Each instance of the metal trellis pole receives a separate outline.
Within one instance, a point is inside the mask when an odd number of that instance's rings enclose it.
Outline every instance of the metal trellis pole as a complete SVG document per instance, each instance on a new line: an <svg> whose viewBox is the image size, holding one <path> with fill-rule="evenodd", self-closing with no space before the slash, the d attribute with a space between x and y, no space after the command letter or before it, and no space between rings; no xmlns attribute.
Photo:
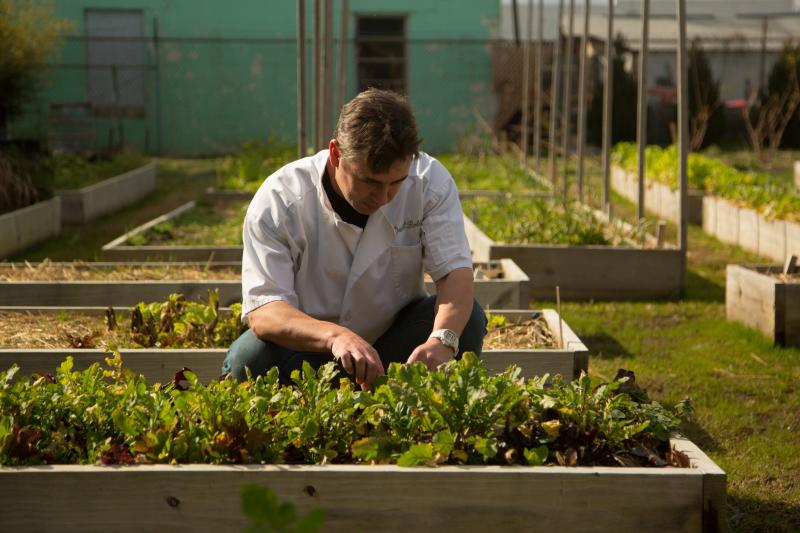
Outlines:
<svg viewBox="0 0 800 533"><path fill-rule="evenodd" d="M313 0L313 40L312 44L313 94L312 116L313 124L313 130L312 135L313 143L313 151L316 152L320 149L321 113L320 105L321 81L320 75L321 35L320 20L321 0Z"/></svg>
<svg viewBox="0 0 800 533"><path fill-rule="evenodd" d="M687 275L686 262L688 245L687 236L687 216L688 184L687 165L689 124L687 63L686 40L686 0L677 0L678 34L677 76L678 100L678 136L679 158L680 215L679 246L681 251L683 266L682 270L683 274L682 287L685 288Z"/></svg>
<svg viewBox="0 0 800 533"><path fill-rule="evenodd" d="M562 119L562 126L563 172L563 193L565 202L568 197L568 183L570 152L570 135L572 111L572 70L574 55L574 30L575 8L575 0L569 0L569 9L566 53L564 58L565 68L565 76L564 99Z"/></svg>
<svg viewBox="0 0 800 533"><path fill-rule="evenodd" d="M584 0L584 23L581 43L579 85L578 137L577 152L577 175L578 197L580 202L584 202L584 163L586 139L586 130L587 120L586 116L587 98L586 83L587 85L587 49L589 38L589 27L591 8L591 0Z"/></svg>
<svg viewBox="0 0 800 533"><path fill-rule="evenodd" d="M297 79L297 129L298 157L305 157L307 148L306 143L306 60L305 33L305 0L297 0Z"/></svg>
<svg viewBox="0 0 800 533"><path fill-rule="evenodd" d="M532 0L530 0L527 9L527 17L523 63L522 96L521 137L521 161L523 165L527 167L529 152L529 126L530 104L530 81L531 43L533 11Z"/></svg>
<svg viewBox="0 0 800 533"><path fill-rule="evenodd" d="M348 31L349 7L348 0L341 0L339 55L338 89L337 98L336 113L338 114L344 104L346 92L346 63L347 53Z"/></svg>
<svg viewBox="0 0 800 533"><path fill-rule="evenodd" d="M535 100L533 144L537 171L541 171L541 130L542 108L543 70L543 48L544 4L543 0L538 0L538 7L537 46L536 73L536 87L534 96Z"/></svg>
<svg viewBox="0 0 800 533"><path fill-rule="evenodd" d="M560 87L561 63L560 57L561 53L561 22L563 15L563 6L564 0L559 0L558 15L556 25L555 49L553 57L552 66L550 123L549 146L548 154L550 166L550 176L554 191L557 184L556 172L557 174L558 147L557 128L558 106Z"/></svg>
<svg viewBox="0 0 800 533"><path fill-rule="evenodd" d="M603 192L602 199L605 213L610 220L612 214L610 188L610 146L612 139L613 74L614 48L613 25L614 13L614 0L608 0L607 27L605 59L606 58L603 117L603 131L602 150L603 172Z"/></svg>
<svg viewBox="0 0 800 533"><path fill-rule="evenodd" d="M642 11L641 16L642 20L641 41L639 64L638 97L637 122L638 172L637 218L641 222L645 217L645 191L647 128L647 68L648 52L650 0L642 0Z"/></svg>

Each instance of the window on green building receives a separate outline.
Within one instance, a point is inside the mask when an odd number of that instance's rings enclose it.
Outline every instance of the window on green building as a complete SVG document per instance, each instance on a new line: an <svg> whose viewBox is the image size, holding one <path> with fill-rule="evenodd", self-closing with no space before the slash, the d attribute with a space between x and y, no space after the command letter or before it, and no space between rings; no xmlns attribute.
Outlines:
<svg viewBox="0 0 800 533"><path fill-rule="evenodd" d="M405 17L399 16L389 17L379 16L360 16L357 21L357 59L358 87L360 92L370 87L389 89L402 93L406 93L406 43L405 30L406 22Z"/></svg>
<svg viewBox="0 0 800 533"><path fill-rule="evenodd" d="M145 79L146 61L143 14L141 10L122 10L88 9L84 12L87 39L88 87L88 94L87 98L97 116L139 116L144 113L145 101Z"/></svg>

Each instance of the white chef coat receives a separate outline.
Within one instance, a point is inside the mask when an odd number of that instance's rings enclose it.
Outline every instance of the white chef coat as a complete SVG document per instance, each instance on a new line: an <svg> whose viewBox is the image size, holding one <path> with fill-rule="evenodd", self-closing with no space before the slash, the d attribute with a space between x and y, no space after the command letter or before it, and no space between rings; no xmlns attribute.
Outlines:
<svg viewBox="0 0 800 533"><path fill-rule="evenodd" d="M457 268L472 268L470 250L464 229L461 207L453 178L439 161L422 152L412 160L408 175L393 200L369 216L365 229L345 222L332 209L322 183L329 151L324 151L288 164L267 178L252 200L244 220L242 271L243 297L242 315L273 301L282 300L315 318L341 324L372 343L392 325L398 311L412 301L426 295L423 282L423 268L435 281Z"/></svg>

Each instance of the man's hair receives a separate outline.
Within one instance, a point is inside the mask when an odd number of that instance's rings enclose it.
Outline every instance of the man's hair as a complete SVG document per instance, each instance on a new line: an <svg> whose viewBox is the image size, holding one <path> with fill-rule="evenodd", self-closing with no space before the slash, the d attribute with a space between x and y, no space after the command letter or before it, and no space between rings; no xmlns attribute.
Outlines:
<svg viewBox="0 0 800 533"><path fill-rule="evenodd" d="M392 91L371 88L359 94L342 107L334 135L343 158L364 163L371 172L383 172L389 169L391 165L410 156L417 156L421 140L418 136L415 118L410 105L404 97Z"/></svg>

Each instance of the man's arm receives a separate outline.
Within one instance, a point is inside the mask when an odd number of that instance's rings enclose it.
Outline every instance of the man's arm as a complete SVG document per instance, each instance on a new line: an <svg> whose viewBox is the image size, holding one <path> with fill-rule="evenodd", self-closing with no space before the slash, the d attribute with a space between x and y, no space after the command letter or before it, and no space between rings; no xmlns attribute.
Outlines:
<svg viewBox="0 0 800 533"><path fill-rule="evenodd" d="M473 310L473 274L471 269L465 268L460 268L452 271L435 282L437 293L433 329L450 329L460 336ZM418 361L424 362L431 371L455 356L452 349L444 345L439 339L429 338L426 342L416 348L412 353L407 362L412 363Z"/></svg>
<svg viewBox="0 0 800 533"><path fill-rule="evenodd" d="M339 360L346 371L354 377L355 382L365 390L371 387L376 377L384 374L384 369L379 356L374 348L366 341L349 329L330 322L315 319L283 301L277 300L264 305L247 314L248 324L257 338L274 342L292 350L330 353Z"/></svg>

